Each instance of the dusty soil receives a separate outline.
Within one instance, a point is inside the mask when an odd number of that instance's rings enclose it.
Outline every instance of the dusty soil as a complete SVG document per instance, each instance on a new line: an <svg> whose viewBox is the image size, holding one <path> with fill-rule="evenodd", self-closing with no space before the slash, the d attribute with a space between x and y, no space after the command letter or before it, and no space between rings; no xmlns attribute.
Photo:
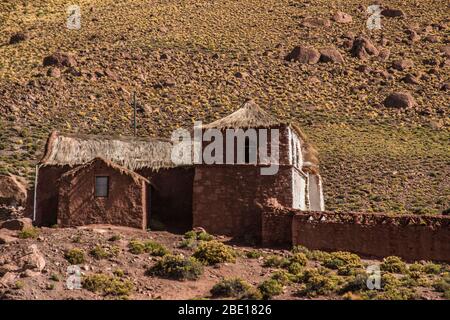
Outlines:
<svg viewBox="0 0 450 320"><path fill-rule="evenodd" d="M146 275L144 271L161 257L152 257L148 254L133 254L129 252L128 244L131 239L146 240L151 239L165 246L173 253L188 256L192 255L192 249L180 249L179 245L184 236L166 232L144 231L128 228L103 225L93 225L84 227L59 229L47 228L39 229L39 236L34 239L18 239L16 243L0 245L0 271L8 265L17 265L17 257L21 257L23 252L27 252L34 244L45 260L45 266L41 272L11 272L0 279L0 299L112 299L117 297L91 292L85 289L69 290L66 285L69 263L65 258L65 251L75 248L84 250L86 254L86 261L80 265L82 277L100 273L110 275L118 269L125 271L124 278L131 280L133 288L127 299L212 299L210 291L213 286L222 279L239 277L254 286L269 278L278 268L263 266L265 257L272 255L285 256L290 252L280 249L265 249L236 245L231 246L239 253L235 263L224 263L213 266L207 266L199 279L194 281L181 281L164 279ZM116 246L120 248L118 255L112 258L97 260L88 253L97 245L106 246ZM416 299L442 299L442 293L437 292L429 285L415 287ZM273 299L307 299L296 294L299 284L285 285L282 293ZM312 299L343 299L342 295L333 292L333 294L310 297ZM248 258L246 252L258 250L262 256L256 259ZM320 268L320 262L309 260L306 268ZM363 259L363 263L368 265L379 264L381 261ZM441 264L442 275L450 270L449 265ZM428 275L429 281L439 279L439 275ZM226 237L217 237L221 242L230 243ZM120 236L119 240L111 241L111 236Z"/></svg>
<svg viewBox="0 0 450 320"><path fill-rule="evenodd" d="M54 129L77 132L132 135L130 101L132 92L136 90L140 106L138 134L167 136L178 126L191 126L194 119L209 122L235 111L248 96L281 119L297 120L319 149L327 208L331 210L356 210L427 214L437 214L450 207L449 114L449 16L439 0L405 1L379 1L382 5L403 11L403 17L381 17L382 30L366 29L370 0L327 1L287 0L200 1L174 0L123 0L77 1L81 9L81 30L65 29L67 1L57 0L18 1L5 0L0 3L0 172L11 172L33 180L33 166L40 157L47 135ZM326 63L306 64L285 61L285 57L298 44L317 48L336 47L345 61L341 64ZM382 54L362 60L351 55L349 41L364 34ZM384 107L383 100L393 91L408 91L417 103L405 108ZM44 66L43 59L58 50L72 55L75 61L59 68ZM338 10L353 16L351 23L339 23L331 19ZM14 37L17 43L9 44L11 37L19 32L27 35Z"/></svg>

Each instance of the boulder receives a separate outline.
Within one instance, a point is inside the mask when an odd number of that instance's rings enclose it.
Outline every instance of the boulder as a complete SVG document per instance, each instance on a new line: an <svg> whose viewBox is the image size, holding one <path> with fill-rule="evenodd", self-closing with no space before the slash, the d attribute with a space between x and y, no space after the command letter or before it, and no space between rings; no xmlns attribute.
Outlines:
<svg viewBox="0 0 450 320"><path fill-rule="evenodd" d="M421 83L419 81L414 75L410 74L407 74L403 79L402 77L402 81L409 84L413 84L417 85Z"/></svg>
<svg viewBox="0 0 450 320"><path fill-rule="evenodd" d="M22 32L18 32L11 35L9 42L9 44L16 44L23 41L27 40L28 38L27 34L26 34Z"/></svg>
<svg viewBox="0 0 450 320"><path fill-rule="evenodd" d="M0 230L0 245L3 244L5 244L14 243L18 241L18 238L14 237L10 234Z"/></svg>
<svg viewBox="0 0 450 320"><path fill-rule="evenodd" d="M26 203L27 196L26 181L19 177L12 175L0 175L0 205L13 206L11 207L24 206Z"/></svg>
<svg viewBox="0 0 450 320"><path fill-rule="evenodd" d="M310 64L315 64L319 61L320 57L320 54L318 50L304 46L300 45L301 46L296 46L285 58L285 60L290 61L297 61L301 63Z"/></svg>
<svg viewBox="0 0 450 320"><path fill-rule="evenodd" d="M390 108L410 108L416 105L416 103L414 97L408 92L392 92L384 101L384 106Z"/></svg>
<svg viewBox="0 0 450 320"><path fill-rule="evenodd" d="M414 65L413 61L409 59L399 59L401 60L396 60L392 63L392 67L397 70L400 71L404 71L404 70L412 68Z"/></svg>
<svg viewBox="0 0 450 320"><path fill-rule="evenodd" d="M356 57L360 59L365 59L369 56L376 56L379 54L379 50L374 46L370 40L362 36L357 38L353 41L353 47L352 45L351 52L352 56Z"/></svg>
<svg viewBox="0 0 450 320"><path fill-rule="evenodd" d="M344 60L340 52L335 48L329 47L331 48L325 48L320 50L320 61L323 62L327 62L342 63L345 61Z"/></svg>
<svg viewBox="0 0 450 320"><path fill-rule="evenodd" d="M20 218L18 219L14 219L8 220L2 223L0 226L1 229L6 229L10 230L21 231L25 229L32 228L32 220L29 218Z"/></svg>
<svg viewBox="0 0 450 320"><path fill-rule="evenodd" d="M75 58L72 54L59 52L56 52L44 58L43 63L44 66L48 66L67 67L72 67L72 68L77 66L77 62Z"/></svg>
<svg viewBox="0 0 450 320"><path fill-rule="evenodd" d="M450 58L450 45L447 45L442 47L441 46L440 50L444 55L446 58Z"/></svg>
<svg viewBox="0 0 450 320"><path fill-rule="evenodd" d="M387 61L389 59L390 55L390 50L387 48L383 48L379 50L378 59L381 61Z"/></svg>
<svg viewBox="0 0 450 320"><path fill-rule="evenodd" d="M23 271L27 270L28 269L35 271L41 272L44 268L46 264L45 258L44 257L35 244L33 244L29 247L30 251L21 257L19 258L19 262Z"/></svg>
<svg viewBox="0 0 450 320"><path fill-rule="evenodd" d="M47 72L47 75L50 77L56 78L60 78L61 76L61 70L59 68L55 67L53 68L49 68Z"/></svg>
<svg viewBox="0 0 450 320"><path fill-rule="evenodd" d="M351 23L352 21L352 16L346 13L339 11L333 15L333 16L332 20L338 23Z"/></svg>
<svg viewBox="0 0 450 320"><path fill-rule="evenodd" d="M404 17L406 16L404 12L400 9L399 9L386 8L381 11L381 15L385 16L386 17Z"/></svg>
<svg viewBox="0 0 450 320"><path fill-rule="evenodd" d="M328 19L313 17L308 17L304 19L303 20L301 24L301 25L305 27L330 27L331 25L331 21Z"/></svg>

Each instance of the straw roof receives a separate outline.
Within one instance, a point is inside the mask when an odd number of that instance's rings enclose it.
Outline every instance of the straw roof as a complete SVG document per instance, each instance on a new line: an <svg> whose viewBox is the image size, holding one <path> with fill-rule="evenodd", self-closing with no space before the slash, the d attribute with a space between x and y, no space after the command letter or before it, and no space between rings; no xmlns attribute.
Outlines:
<svg viewBox="0 0 450 320"><path fill-rule="evenodd" d="M173 167L174 165L171 159L172 144L169 140L132 137L115 137L84 135L63 135L54 130L48 139L44 156L40 163L42 165L64 165L75 166L84 164L96 158L102 158L133 171L138 169L147 168L155 169Z"/></svg>
<svg viewBox="0 0 450 320"><path fill-rule="evenodd" d="M63 179L74 176L75 175L79 172L84 170L89 167L95 163L99 161L103 162L107 167L112 168L118 171L122 174L124 174L131 177L136 183L142 182L150 183L150 181L144 177L138 174L137 173L126 168L118 165L110 161L104 159L100 157L97 157L92 160L82 165L77 166L73 169L67 172L62 175L61 179Z"/></svg>
<svg viewBox="0 0 450 320"><path fill-rule="evenodd" d="M201 127L207 129L215 128L219 129L236 128L250 128L267 127L276 126L282 123L258 106L253 100L247 100L242 107L233 113L223 118Z"/></svg>

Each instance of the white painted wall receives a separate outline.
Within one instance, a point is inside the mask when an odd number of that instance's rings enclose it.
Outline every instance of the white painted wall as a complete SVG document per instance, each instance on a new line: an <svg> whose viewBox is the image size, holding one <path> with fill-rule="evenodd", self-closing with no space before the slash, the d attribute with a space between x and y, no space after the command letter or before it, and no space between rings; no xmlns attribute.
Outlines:
<svg viewBox="0 0 450 320"><path fill-rule="evenodd" d="M292 168L292 195L293 201L292 206L295 210L296 209L306 210L306 179L294 168Z"/></svg>
<svg viewBox="0 0 450 320"><path fill-rule="evenodd" d="M323 193L322 187L322 183L320 175L316 174L308 174L308 190L309 206L309 210L316 211L324 211L325 209Z"/></svg>
<svg viewBox="0 0 450 320"><path fill-rule="evenodd" d="M301 141L297 134L293 131L291 127L288 128L289 146L289 163L297 168L301 169L303 164L302 152L301 147Z"/></svg>

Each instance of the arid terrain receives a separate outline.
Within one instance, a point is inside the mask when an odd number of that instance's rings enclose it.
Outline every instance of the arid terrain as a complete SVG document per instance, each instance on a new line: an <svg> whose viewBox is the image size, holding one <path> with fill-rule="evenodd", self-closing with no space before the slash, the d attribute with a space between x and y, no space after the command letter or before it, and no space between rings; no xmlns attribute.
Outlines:
<svg viewBox="0 0 450 320"><path fill-rule="evenodd" d="M3 0L0 4L0 174L10 173L27 179L30 187L34 178L34 167L41 157L46 139L52 130L83 133L133 135L131 96L136 92L138 103L138 135L168 137L175 128L192 126L194 121L211 122L236 110L248 97L280 119L298 122L319 151L327 210L428 214L448 213L450 208L450 120L450 33L449 4L439 0L336 0L203 0L73 0L81 8L81 29L67 29L67 0ZM277 273L273 298L290 299L320 298L341 299L450 299L450 266L424 262L406 266L394 259L386 264L383 283L388 283L381 291L363 288L357 273L367 265L382 263L346 255L335 257L299 249L308 261L295 262L291 251L259 249L237 246L237 260L206 267L198 279L181 281L145 274L146 269L163 259L146 251L139 254L130 252L130 241L152 239L172 252L190 256L196 249L178 248L184 236L161 232L147 232L98 226L82 229L45 228L33 230L38 233L16 239L19 231L8 232L7 244L0 244L0 299L76 299L83 298L182 299L211 298L210 289L223 278L240 277L252 285L231 298L255 298L254 289ZM109 277L80 290L65 290L68 262L65 254L72 248L82 249L85 257L80 265L83 277L104 272ZM381 29L369 30L366 24L371 15L366 9L376 3L386 10L381 17ZM35 261L27 266L20 258L37 249L45 262L45 267ZM98 245L109 253L97 260L90 252ZM284 257L284 261L268 262L269 255ZM339 276L337 265L329 260L344 261Z"/></svg>
<svg viewBox="0 0 450 320"><path fill-rule="evenodd" d="M29 230L16 233L21 238L0 246L0 294L0 299L215 299L219 298L260 299L449 299L450 269L448 265L425 262L406 264L397 258L388 258L383 261L369 260L347 253L329 254L319 251L310 251L300 247L293 250L262 249L251 247L235 246L225 238L216 239L227 244L219 250L210 251L209 261L217 261L213 264L204 263L203 270L191 279L192 270L185 264L183 275L188 278L173 278L160 275L149 275L146 271L168 256L178 255L199 257L197 252L200 245L217 242L209 236L202 238L210 241L186 240L189 236L177 235L166 232L146 232L127 228L95 225L74 229L43 228L28 238ZM369 290L366 285L367 281L366 267L375 265L381 268L381 290ZM69 266L75 263L79 265L81 289L67 289L67 281L71 275ZM235 290L210 291L221 280L236 278L245 282L244 286L229 286ZM139 251L137 243L159 243L165 249ZM225 249L231 256L223 255ZM216 259L227 258L220 262ZM78 256L73 252L82 252ZM33 244L37 250L33 251ZM260 291L255 291L258 286Z"/></svg>

